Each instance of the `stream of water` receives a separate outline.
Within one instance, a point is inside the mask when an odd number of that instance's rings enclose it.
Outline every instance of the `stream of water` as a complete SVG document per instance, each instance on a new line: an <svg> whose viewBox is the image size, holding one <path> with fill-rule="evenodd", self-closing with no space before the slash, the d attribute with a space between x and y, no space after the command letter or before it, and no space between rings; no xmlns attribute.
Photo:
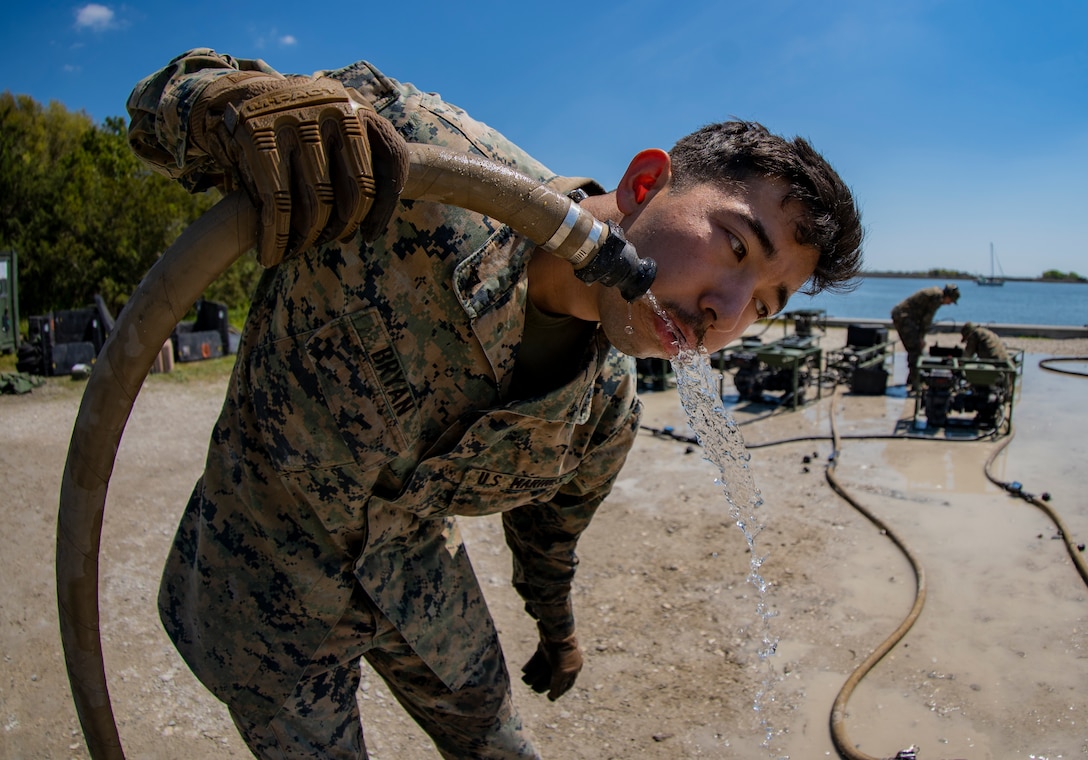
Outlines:
<svg viewBox="0 0 1088 760"><path fill-rule="evenodd" d="M758 513L763 501L749 467L751 456L745 445L739 427L725 408L718 392L717 376L712 369L708 352L703 347L689 348L681 345L679 353L672 361L679 396L691 427L700 443L705 459L718 467L719 475L714 481L721 489L728 504L730 515L742 533L749 549L750 565L746 580L757 590L758 659L765 667L761 685L753 698L753 709L758 715L764 735L762 745L770 751L775 731L765 710L774 699L773 689L778 679L770 660L777 648L778 640L772 633L770 621L776 614L771 608L768 597L769 585L760 572L766 557L757 552L756 539L764 527ZM646 293L655 311L675 333L679 334L668 315L659 305L651 293ZM787 755L779 760L790 760Z"/></svg>

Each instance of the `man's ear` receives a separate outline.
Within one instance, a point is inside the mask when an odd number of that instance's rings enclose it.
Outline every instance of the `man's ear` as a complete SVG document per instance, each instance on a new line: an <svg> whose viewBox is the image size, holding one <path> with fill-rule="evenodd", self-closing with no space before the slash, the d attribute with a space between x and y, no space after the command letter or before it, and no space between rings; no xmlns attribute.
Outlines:
<svg viewBox="0 0 1088 760"><path fill-rule="evenodd" d="M632 159L616 190L616 200L618 208L624 216L633 214L655 194L667 185L671 176L671 162L667 153L659 149L648 149L640 152Z"/></svg>

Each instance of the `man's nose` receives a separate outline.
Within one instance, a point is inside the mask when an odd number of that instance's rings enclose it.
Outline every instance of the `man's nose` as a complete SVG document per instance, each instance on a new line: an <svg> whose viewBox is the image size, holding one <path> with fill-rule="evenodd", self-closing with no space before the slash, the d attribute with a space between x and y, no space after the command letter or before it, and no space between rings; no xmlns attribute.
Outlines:
<svg viewBox="0 0 1088 760"><path fill-rule="evenodd" d="M752 300L753 289L745 284L733 282L731 286L712 291L705 295L700 305L707 321L707 330L727 335L731 339L748 327L752 320L749 307Z"/></svg>

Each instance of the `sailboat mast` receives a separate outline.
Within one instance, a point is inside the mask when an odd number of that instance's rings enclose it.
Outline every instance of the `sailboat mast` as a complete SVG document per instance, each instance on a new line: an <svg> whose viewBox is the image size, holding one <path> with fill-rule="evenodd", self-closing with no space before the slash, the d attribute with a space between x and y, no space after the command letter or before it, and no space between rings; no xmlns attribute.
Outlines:
<svg viewBox="0 0 1088 760"><path fill-rule="evenodd" d="M989 277L981 276L977 278L978 285L995 286L999 286L1004 284L1004 277L998 277L995 268L995 260L994 245L990 241L990 255L991 271Z"/></svg>

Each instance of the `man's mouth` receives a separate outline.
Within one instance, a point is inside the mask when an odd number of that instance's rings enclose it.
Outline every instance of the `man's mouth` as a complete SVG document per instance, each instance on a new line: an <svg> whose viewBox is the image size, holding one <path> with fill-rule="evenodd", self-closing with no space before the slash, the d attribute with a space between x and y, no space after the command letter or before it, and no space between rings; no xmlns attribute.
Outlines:
<svg viewBox="0 0 1088 760"><path fill-rule="evenodd" d="M655 325L660 342L669 356L675 356L690 346L690 342L677 322L665 312L656 313Z"/></svg>

